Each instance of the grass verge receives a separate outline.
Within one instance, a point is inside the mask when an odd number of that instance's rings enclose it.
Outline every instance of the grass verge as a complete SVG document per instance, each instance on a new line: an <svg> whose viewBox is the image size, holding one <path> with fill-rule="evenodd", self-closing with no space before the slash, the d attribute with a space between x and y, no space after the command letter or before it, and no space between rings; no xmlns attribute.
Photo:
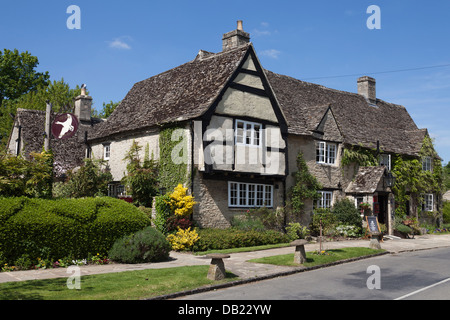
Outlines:
<svg viewBox="0 0 450 320"><path fill-rule="evenodd" d="M79 290L67 288L67 278L50 279L42 280L34 280L19 282L9 282L0 284L0 300L133 300L158 296L198 288L204 286L232 281L238 279L234 274L227 272L227 278L220 281L211 281L206 278L209 266L190 266L186 267L181 267L158 269L153 269L84 276L81 277L81 287Z"/></svg>
<svg viewBox="0 0 450 320"><path fill-rule="evenodd" d="M311 267L319 265L326 264L342 260L360 257L374 254L378 253L385 252L385 250L376 250L368 248L360 247L354 247L348 248L326 250L323 254L317 254L313 252L306 252L307 261L302 265L306 267ZM294 263L294 253L290 254L280 255L249 260L249 262L262 263L266 264L270 264L282 266L298 266L298 264Z"/></svg>

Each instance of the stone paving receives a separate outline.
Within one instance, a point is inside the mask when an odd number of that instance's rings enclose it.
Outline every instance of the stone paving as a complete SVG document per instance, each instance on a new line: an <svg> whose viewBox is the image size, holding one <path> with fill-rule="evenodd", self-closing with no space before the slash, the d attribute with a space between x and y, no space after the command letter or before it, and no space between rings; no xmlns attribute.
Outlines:
<svg viewBox="0 0 450 320"><path fill-rule="evenodd" d="M224 260L226 270L230 271L240 277L240 279L249 279L273 275L282 274L293 270L293 267L287 267L247 262L248 260L256 258L290 253L294 253L295 247L285 247L283 248L271 249L258 251L235 253L230 254L230 258ZM96 274L149 269L153 269L195 265L209 265L212 260L202 256L197 256L187 253L171 252L169 261L156 263L128 264L88 265L80 267L82 276ZM385 240L381 243L381 247L391 253L438 248L445 247L450 247L450 235L429 235L417 236L413 239ZM54 268L56 269L35 270L4 272L0 272L0 283L5 282L67 277L71 275L66 268ZM346 247L369 247L369 240L349 240L345 241L326 242L322 243L322 250L334 249ZM310 243L305 245L305 252L319 250L319 243Z"/></svg>

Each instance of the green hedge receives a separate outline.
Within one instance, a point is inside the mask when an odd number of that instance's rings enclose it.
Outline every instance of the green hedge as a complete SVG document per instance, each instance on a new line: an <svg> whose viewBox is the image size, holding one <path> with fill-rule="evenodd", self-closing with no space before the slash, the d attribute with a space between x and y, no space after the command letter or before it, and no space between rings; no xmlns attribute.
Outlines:
<svg viewBox="0 0 450 320"><path fill-rule="evenodd" d="M285 234L273 230L261 231L252 230L246 231L233 228L227 229L199 229L198 232L200 239L194 244L194 251L218 250L225 249L234 248L255 246L271 244L285 243L289 242L289 237Z"/></svg>
<svg viewBox="0 0 450 320"><path fill-rule="evenodd" d="M142 229L150 224L150 219L140 210L134 206L122 200L106 197L92 198L48 200L20 197L16 198L0 198L0 254L8 261L13 261L25 254L34 259L38 257L59 259L64 257L85 258L90 254L106 254L116 240L124 236ZM43 257L44 251L47 256Z"/></svg>

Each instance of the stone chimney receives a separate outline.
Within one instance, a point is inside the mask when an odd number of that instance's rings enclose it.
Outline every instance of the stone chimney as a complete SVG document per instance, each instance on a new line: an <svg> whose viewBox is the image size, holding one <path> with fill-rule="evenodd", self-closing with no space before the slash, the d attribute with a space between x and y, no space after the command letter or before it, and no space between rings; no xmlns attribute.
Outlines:
<svg viewBox="0 0 450 320"><path fill-rule="evenodd" d="M376 81L375 79L368 76L363 76L359 78L358 77L357 84L358 94L359 94L365 97L368 102L372 104L376 104Z"/></svg>
<svg viewBox="0 0 450 320"><path fill-rule="evenodd" d="M243 30L243 24L242 20L238 20L240 21L237 21L237 29L229 32L223 35L223 40L222 38L223 46L223 51L225 51L233 49L250 42L250 34L244 31Z"/></svg>
<svg viewBox="0 0 450 320"><path fill-rule="evenodd" d="M86 86L84 83L81 87L81 94L75 98L75 108L74 113L80 122L90 122L91 120L91 115L92 97L87 95L86 92Z"/></svg>

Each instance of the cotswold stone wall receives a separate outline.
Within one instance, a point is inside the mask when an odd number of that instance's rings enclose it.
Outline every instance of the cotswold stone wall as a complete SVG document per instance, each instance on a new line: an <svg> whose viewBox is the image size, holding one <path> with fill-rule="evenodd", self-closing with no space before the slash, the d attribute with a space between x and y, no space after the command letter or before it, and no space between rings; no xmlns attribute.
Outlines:
<svg viewBox="0 0 450 320"><path fill-rule="evenodd" d="M110 158L108 162L114 181L120 181L126 173L126 169L127 161L123 160L129 150L134 140L142 147L139 155L142 160L144 160L145 152L145 148L148 142L149 148L149 155L151 158L152 152L155 160L159 160L159 131L155 130L140 133L139 135L129 136L122 138L118 137L102 143L97 143L91 146L92 150L92 158L99 159L103 159L104 146L105 142L110 144Z"/></svg>
<svg viewBox="0 0 450 320"><path fill-rule="evenodd" d="M197 172L194 174L193 185L193 193L195 200L197 203L194 207L193 219L197 222L200 227L205 228L227 228L231 226L230 223L234 215L243 214L249 209L245 208L228 208L228 181L222 180L205 179L202 172ZM275 209L283 206L283 195L284 191L282 182L275 182L273 190L273 200ZM257 183L250 179L244 182ZM263 182L266 184L271 184L271 182ZM229 181L235 181L232 177Z"/></svg>

